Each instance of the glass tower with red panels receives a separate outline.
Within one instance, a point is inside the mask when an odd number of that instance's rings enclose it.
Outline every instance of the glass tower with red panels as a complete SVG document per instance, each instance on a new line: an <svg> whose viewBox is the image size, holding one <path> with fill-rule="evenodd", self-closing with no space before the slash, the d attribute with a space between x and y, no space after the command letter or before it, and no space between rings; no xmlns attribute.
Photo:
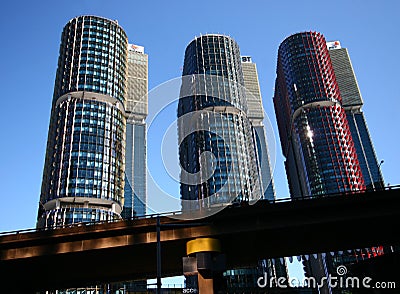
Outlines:
<svg viewBox="0 0 400 294"><path fill-rule="evenodd" d="M292 199L310 196L317 197L331 194L362 190L366 187L351 131L342 102L340 91L324 36L316 32L302 32L288 37L281 44L278 51L277 74L275 85L274 104L283 155L285 156L285 166ZM318 280L331 274L335 274L336 267L344 262L353 260L352 254L328 254L322 253L303 259L306 275L314 277ZM334 293L326 285L320 289L320 293Z"/></svg>
<svg viewBox="0 0 400 294"><path fill-rule="evenodd" d="M342 99L336 79L324 36L316 32L305 32L292 35L284 40L281 44L278 52L277 75L275 86L274 104L278 125L282 150L286 159L285 164L291 194L293 198L309 196L316 196L365 189L365 185L350 129L342 103Z"/></svg>

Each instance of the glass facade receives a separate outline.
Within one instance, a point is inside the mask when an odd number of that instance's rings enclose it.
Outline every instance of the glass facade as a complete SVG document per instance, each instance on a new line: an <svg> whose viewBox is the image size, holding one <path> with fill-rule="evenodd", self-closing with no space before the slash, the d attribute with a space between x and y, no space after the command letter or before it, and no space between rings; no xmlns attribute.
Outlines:
<svg viewBox="0 0 400 294"><path fill-rule="evenodd" d="M257 200L263 197L264 189L270 199L275 199L269 163L269 158L261 158L261 150L268 156L264 127L262 121L264 117L259 89L257 72L253 71L244 73L238 45L230 37L219 35L207 35L196 38L187 46L185 54L182 85L178 107L178 120L179 152L181 168L181 188L182 210L200 210L220 205L226 205L236 201L241 202ZM277 274L271 260L263 260L258 267L236 269L232 269L225 272L223 277L226 288L246 290L256 288L257 278L267 271L270 276ZM263 189L262 182L261 160L267 163L267 188ZM196 184L190 184L191 175L199 173ZM286 268L282 264L280 275L287 277ZM201 156L208 153L212 154L208 160ZM190 278L186 283L197 283Z"/></svg>
<svg viewBox="0 0 400 294"><path fill-rule="evenodd" d="M122 213L122 218L131 218L137 216L141 216L146 214L146 128L145 124L135 124L127 123L126 158L126 170L125 193L125 202Z"/></svg>
<svg viewBox="0 0 400 294"><path fill-rule="evenodd" d="M229 37L221 35L206 35L194 39L186 48L184 63L182 84L178 109L178 122L179 156L181 167L181 188L182 210L200 210L205 207L212 207L230 204L233 201L250 201L259 199L261 192L252 126L247 117L247 103L243 86L244 82L242 72L239 48L235 41ZM207 153L212 156L204 158ZM198 177L192 180L195 173Z"/></svg>
<svg viewBox="0 0 400 294"><path fill-rule="evenodd" d="M127 119L126 130L126 167L125 190L125 202L122 214L122 218L130 218L147 214L146 213L147 194L146 187L146 125L145 120L148 113L148 55L144 53L144 48L140 46L129 44L128 49L127 99L126 108Z"/></svg>
<svg viewBox="0 0 400 294"><path fill-rule="evenodd" d="M364 190L371 182L364 170L367 160L376 161L363 116L360 112L362 100L351 64L346 62L347 51L338 51L338 55L327 48L338 46L337 42L326 42L324 36L316 32L304 32L287 37L279 47L274 99L274 103L280 136L282 151L286 159L285 166L292 198L307 196L323 196L327 194ZM361 259L382 254L381 248L367 248L331 253L321 253L303 257L303 263L307 275L319 279L335 273L338 265L354 262ZM341 293L326 286L320 289L320 293Z"/></svg>
<svg viewBox="0 0 400 294"><path fill-rule="evenodd" d="M127 44L126 34L118 24L114 21L94 16L81 16L70 20L63 30L53 98L40 201L37 226L41 227L62 226L70 223L119 219L124 201L125 135L126 122L125 115L125 92Z"/></svg>
<svg viewBox="0 0 400 294"><path fill-rule="evenodd" d="M342 100L324 37L320 33L306 32L293 35L284 40L279 48L278 55L277 75L275 87L274 103L283 154L287 158L285 163L292 197L315 196L365 189L365 184L346 114L342 104Z"/></svg>
<svg viewBox="0 0 400 294"><path fill-rule="evenodd" d="M353 111L349 110L351 111L346 111L347 118L349 122L350 129L354 140L358 157L361 167L367 189L372 189L372 190L384 188L384 182L372 142L367 126L363 111Z"/></svg>
<svg viewBox="0 0 400 294"><path fill-rule="evenodd" d="M64 28L62 33L58 65L56 76L53 104L62 96L67 93L78 91L86 91L104 94L115 98L123 104L125 103L126 72L127 62L126 58L127 50L127 38L126 34L116 21L94 16L80 16L71 20Z"/></svg>

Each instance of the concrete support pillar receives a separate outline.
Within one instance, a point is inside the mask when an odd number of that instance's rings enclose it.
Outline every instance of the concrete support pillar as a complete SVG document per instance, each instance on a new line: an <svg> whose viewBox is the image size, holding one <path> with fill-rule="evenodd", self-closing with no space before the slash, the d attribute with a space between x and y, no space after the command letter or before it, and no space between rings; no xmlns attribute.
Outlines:
<svg viewBox="0 0 400 294"><path fill-rule="evenodd" d="M203 277L203 276L199 271L198 276L198 283L199 293L202 294L214 294L214 282L213 277L208 277L210 278Z"/></svg>
<svg viewBox="0 0 400 294"><path fill-rule="evenodd" d="M188 242L187 243L187 257L183 257L184 276L193 276L197 275L197 283L199 294L212 294L219 288L221 279L214 279L220 275L221 275L225 267L225 255L221 254L221 248L219 240L211 238L197 238Z"/></svg>

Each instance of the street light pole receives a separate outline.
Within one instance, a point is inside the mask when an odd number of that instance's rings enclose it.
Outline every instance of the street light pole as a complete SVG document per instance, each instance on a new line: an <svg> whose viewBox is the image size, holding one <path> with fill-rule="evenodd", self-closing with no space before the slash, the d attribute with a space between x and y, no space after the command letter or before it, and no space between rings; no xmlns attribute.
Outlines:
<svg viewBox="0 0 400 294"><path fill-rule="evenodd" d="M157 215L156 222L156 231L157 245L156 243L157 250L156 248L157 254L156 258L157 268L157 279L156 283L157 285L157 289L156 294L161 294L161 289L162 285L161 278L162 274L161 273L161 241L160 234L161 230L160 215ZM187 223L185 224L164 224L163 227L166 228L182 228L194 226L198 226L209 225L209 223Z"/></svg>
<svg viewBox="0 0 400 294"><path fill-rule="evenodd" d="M380 178L379 181L380 189L384 189L383 190L385 189L384 184L383 177L382 173L381 166L384 162L384 160L382 159L379 164L378 167L379 174Z"/></svg>
<svg viewBox="0 0 400 294"><path fill-rule="evenodd" d="M161 245L160 234L161 228L160 219L160 215L157 215L157 222L156 226L157 236L157 294L161 294Z"/></svg>

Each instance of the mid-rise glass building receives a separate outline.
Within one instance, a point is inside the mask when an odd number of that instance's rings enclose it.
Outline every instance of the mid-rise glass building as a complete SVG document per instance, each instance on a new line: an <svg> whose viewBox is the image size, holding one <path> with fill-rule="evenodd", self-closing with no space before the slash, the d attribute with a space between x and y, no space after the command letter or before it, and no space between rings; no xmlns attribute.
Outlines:
<svg viewBox="0 0 400 294"><path fill-rule="evenodd" d="M178 108L178 122L179 156L181 167L181 188L182 210L197 210L224 205L228 205L234 201L251 201L260 199L261 188L252 127L247 115L247 103L244 88L244 84L239 47L233 39L228 36L213 34L196 37L187 47L185 53L182 84Z"/></svg>
<svg viewBox="0 0 400 294"><path fill-rule="evenodd" d="M383 178L367 125L362 107L364 103L361 94L347 48L342 48L339 41L326 42L328 47L335 74L342 98L342 106L344 107L347 118L355 145L358 158L367 189L382 189L384 186Z"/></svg>
<svg viewBox="0 0 400 294"><path fill-rule="evenodd" d="M61 40L51 113L37 224L38 228L64 225L72 223L119 219L124 201L125 140L126 126L125 112L126 88L127 54L128 43L126 34L116 21L94 16L80 16L70 20L63 29Z"/></svg>
<svg viewBox="0 0 400 294"><path fill-rule="evenodd" d="M255 144L258 162L260 170L261 181L263 194L262 199L269 200L275 200L276 198L272 174L270 156L264 122L264 111L256 63L253 62L251 56L242 56L241 58L244 81L244 85L246 90L246 98L248 106L248 117L254 129ZM288 278L286 260L284 259L269 259L259 261L259 268L249 272L246 268L247 274L255 280L266 271L268 279L283 277L287 279ZM239 281L244 285L256 285L256 283L251 283L245 280L238 272L232 271L233 275L229 275L228 281L233 285ZM239 277L236 279L232 277Z"/></svg>
<svg viewBox="0 0 400 294"><path fill-rule="evenodd" d="M126 156L125 201L122 213L122 218L131 218L135 216L146 215L146 209L147 198L146 189L146 125L145 120L148 113L148 55L144 53L144 47L132 44L128 45L128 63L126 109L127 120L126 127Z"/></svg>
<svg viewBox="0 0 400 294"><path fill-rule="evenodd" d="M254 129L254 135L256 139L256 149L258 161L260 169L262 187L263 195L262 199L275 200L276 197L272 175L270 156L265 128L263 121L264 119L264 110L260 88L256 63L252 62L251 56L242 56L241 58L244 81L244 85L246 90L246 95L248 107L248 117Z"/></svg>

